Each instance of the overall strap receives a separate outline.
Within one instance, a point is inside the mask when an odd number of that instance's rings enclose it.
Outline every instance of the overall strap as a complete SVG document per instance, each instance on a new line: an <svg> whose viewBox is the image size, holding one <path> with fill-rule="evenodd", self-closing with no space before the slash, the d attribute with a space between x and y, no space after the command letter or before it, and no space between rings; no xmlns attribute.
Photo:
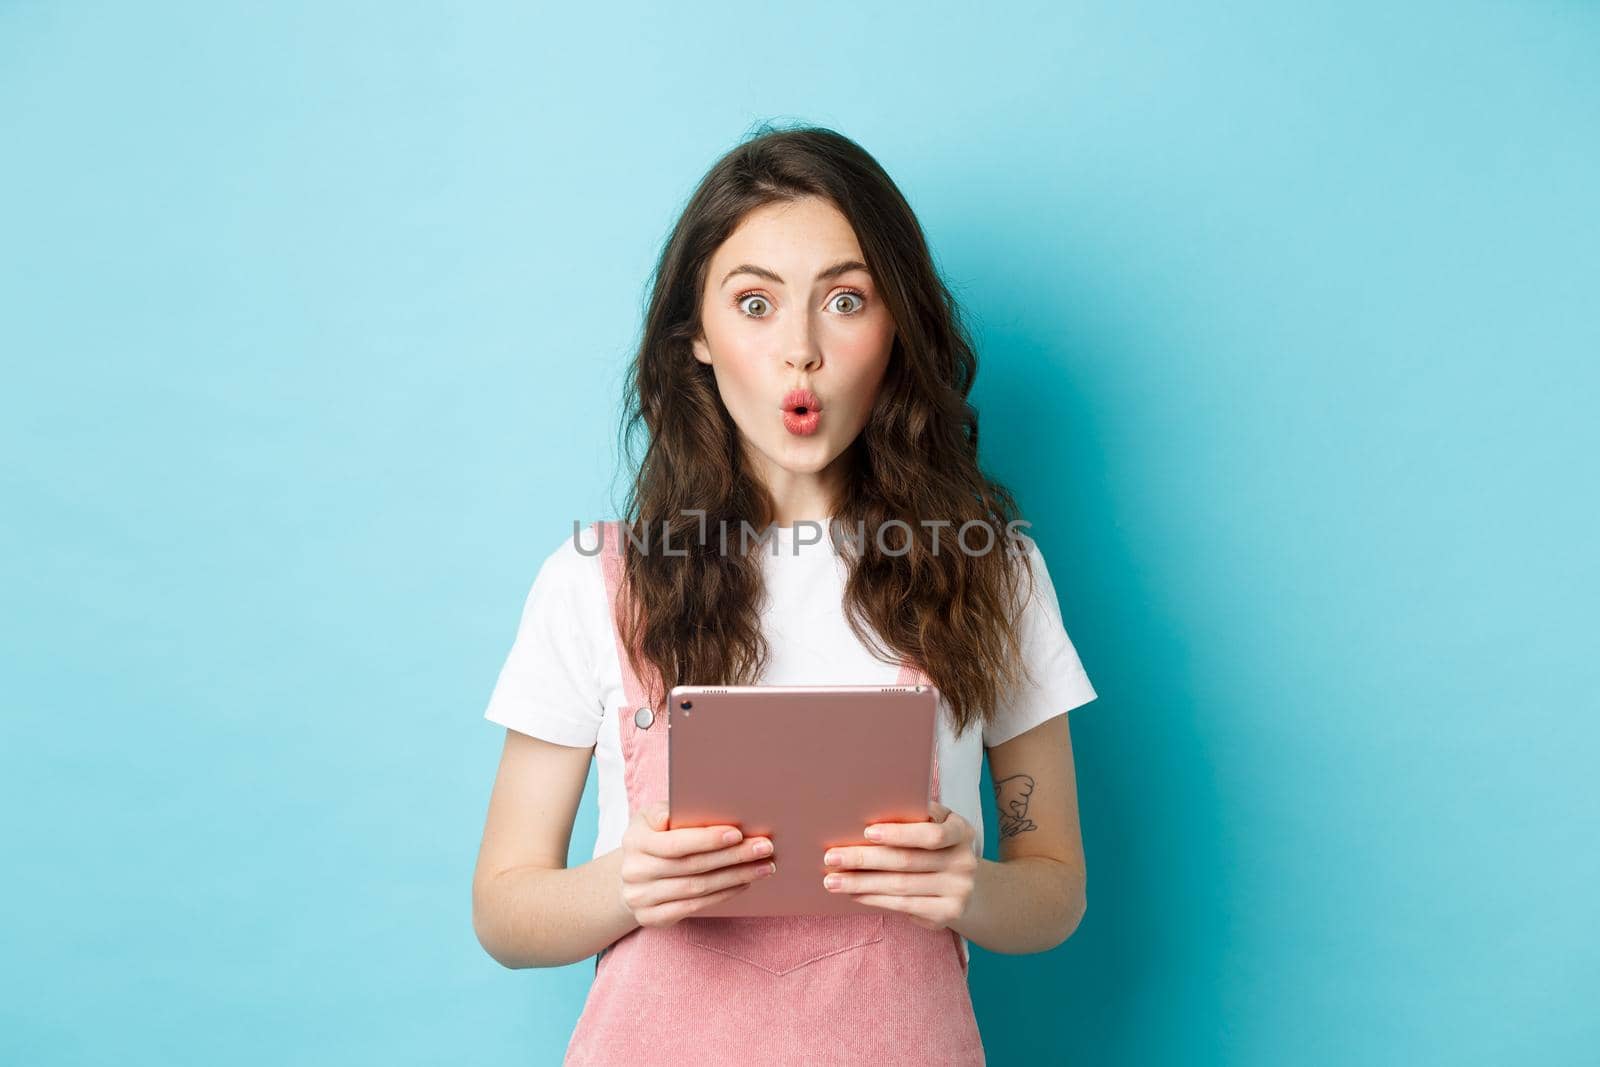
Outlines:
<svg viewBox="0 0 1600 1067"><path fill-rule="evenodd" d="M909 661L903 661L896 685L931 685L931 680L928 675ZM936 720L934 741L931 766L930 796L933 801L940 801L940 772L938 754L938 721ZM942 714L942 707L936 707L936 715Z"/></svg>
<svg viewBox="0 0 1600 1067"><path fill-rule="evenodd" d="M638 677L631 662L622 629L616 623L618 611L623 619L628 617L629 597L624 571L623 538L628 536L621 521L595 522L592 527L600 541L602 570L605 578L608 611L613 622L612 628L619 656L622 683L629 708L649 707L653 712L659 707L664 708L665 693L658 672L646 664L649 686Z"/></svg>

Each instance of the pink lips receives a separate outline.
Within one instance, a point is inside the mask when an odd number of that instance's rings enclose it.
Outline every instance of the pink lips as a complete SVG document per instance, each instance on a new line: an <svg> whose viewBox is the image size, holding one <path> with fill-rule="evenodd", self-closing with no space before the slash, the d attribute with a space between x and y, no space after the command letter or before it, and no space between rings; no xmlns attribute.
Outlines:
<svg viewBox="0 0 1600 1067"><path fill-rule="evenodd" d="M784 396L781 406L785 426L788 431L799 436L808 436L815 433L819 427L821 411L821 401L810 389L794 389Z"/></svg>

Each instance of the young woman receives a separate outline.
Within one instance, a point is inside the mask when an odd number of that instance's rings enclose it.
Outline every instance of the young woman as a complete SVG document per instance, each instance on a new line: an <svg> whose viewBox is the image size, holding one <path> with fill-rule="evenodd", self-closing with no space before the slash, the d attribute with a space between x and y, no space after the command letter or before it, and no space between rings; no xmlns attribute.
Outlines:
<svg viewBox="0 0 1600 1067"><path fill-rule="evenodd" d="M474 929L485 950L507 967L558 966L597 956L594 983L567 1049L567 1063L983 1063L983 1052L967 987L968 939L999 953L1043 952L1067 939L1085 911L1085 877L1066 712L1096 697L1062 622L1049 574L1006 489L979 471L976 412L967 402L977 358L911 209L883 169L853 141L825 128L762 131L718 160L694 193L661 254L630 382L624 437L643 426L648 437L627 502L628 521L577 528L541 565L485 717L507 728L473 886ZM915 677L941 689L930 821L865 827L872 845L831 849L828 856L774 854L772 841L724 827L666 829L664 694L676 684L895 684ZM830 870L825 885L868 906L845 916L721 918L695 915L785 863ZM599 826L592 860L568 870L569 837L592 757L598 762ZM982 858L981 759L988 752L1001 831L998 862ZM773 535L766 545L740 537L744 529Z"/></svg>

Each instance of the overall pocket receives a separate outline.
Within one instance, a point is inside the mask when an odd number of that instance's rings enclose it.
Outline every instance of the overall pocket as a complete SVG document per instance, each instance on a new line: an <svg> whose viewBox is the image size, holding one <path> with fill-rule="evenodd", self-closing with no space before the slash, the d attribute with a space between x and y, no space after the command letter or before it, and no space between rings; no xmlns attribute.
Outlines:
<svg viewBox="0 0 1600 1067"><path fill-rule="evenodd" d="M884 915L863 913L842 915L742 916L688 917L680 920L687 943L737 959L776 975L783 975L816 961L850 951L858 951L884 938Z"/></svg>

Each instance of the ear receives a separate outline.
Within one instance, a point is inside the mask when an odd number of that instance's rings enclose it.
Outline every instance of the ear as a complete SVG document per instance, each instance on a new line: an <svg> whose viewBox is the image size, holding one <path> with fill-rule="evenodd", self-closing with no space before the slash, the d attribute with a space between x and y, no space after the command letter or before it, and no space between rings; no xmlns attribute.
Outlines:
<svg viewBox="0 0 1600 1067"><path fill-rule="evenodd" d="M694 338L691 343L693 355L696 360L704 364L710 365L712 361L710 353L703 334Z"/></svg>

